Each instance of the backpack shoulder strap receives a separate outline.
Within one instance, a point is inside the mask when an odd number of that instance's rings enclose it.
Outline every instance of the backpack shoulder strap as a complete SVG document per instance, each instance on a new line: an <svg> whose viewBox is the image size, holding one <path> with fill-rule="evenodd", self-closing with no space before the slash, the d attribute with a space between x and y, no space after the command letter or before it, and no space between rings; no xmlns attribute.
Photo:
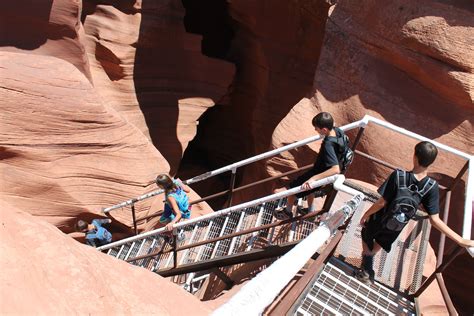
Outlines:
<svg viewBox="0 0 474 316"><path fill-rule="evenodd" d="M399 189L401 188L405 188L407 187L406 172L405 170L397 169L397 185Z"/></svg>
<svg viewBox="0 0 474 316"><path fill-rule="evenodd" d="M339 128L337 127L333 128L335 129L336 137L338 140L342 140L344 143L344 141L346 137L345 133Z"/></svg>
<svg viewBox="0 0 474 316"><path fill-rule="evenodd" d="M336 127L334 128L336 135L337 136L329 138L329 141L339 146L337 148L340 153L344 152L346 145L348 145L348 139L347 137L342 130ZM346 140L347 138L347 142Z"/></svg>
<svg viewBox="0 0 474 316"><path fill-rule="evenodd" d="M333 146L335 150L336 154L341 155L343 151L343 146L341 144L342 142L338 139L340 138L332 137L327 139L329 140L328 141L333 144L334 144Z"/></svg>
<svg viewBox="0 0 474 316"><path fill-rule="evenodd" d="M422 189L419 192L422 198L433 188L436 183L435 179L429 178L426 182Z"/></svg>

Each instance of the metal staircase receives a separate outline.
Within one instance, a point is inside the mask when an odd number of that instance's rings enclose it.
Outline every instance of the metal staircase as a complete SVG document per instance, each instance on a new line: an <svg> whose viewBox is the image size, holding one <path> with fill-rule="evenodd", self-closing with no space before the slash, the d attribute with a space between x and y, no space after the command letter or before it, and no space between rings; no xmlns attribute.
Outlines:
<svg viewBox="0 0 474 316"><path fill-rule="evenodd" d="M231 256L245 253L275 245L294 244L308 235L318 226L311 220L294 221L285 225L276 225L282 223L273 217L273 210L281 203L286 203L284 198L232 211L209 214L196 219L188 224L184 223L175 231L173 236L161 229L139 235L98 248L116 258L161 274L166 270L171 275L169 271L184 266L191 267L196 263L202 264ZM196 291L199 287L196 282L202 283L204 276L197 276L191 272L186 276L185 288L192 292ZM175 242L177 251L173 251Z"/></svg>
<svg viewBox="0 0 474 316"><path fill-rule="evenodd" d="M114 257L145 268L165 276L186 276L173 280L184 285L190 292L194 292L212 269L264 258L273 258L282 255L311 233L317 226L310 218L316 214L309 214L292 220L280 221L273 217L273 211L279 203L284 204L284 196L272 195L213 213L174 225L173 237L160 228L98 248ZM334 265L334 258L332 263L327 263L304 299L293 312L299 315L324 314L413 314L413 304L380 283L368 287L351 278L347 271L343 274L340 265ZM443 282L439 281L442 271L462 249L454 251L447 262L443 264L443 256L438 255L436 271L422 284L422 273L430 227L426 220L420 225L413 224L406 231L407 235L397 241L390 255L383 253L375 258L376 280L382 282L396 291L418 297L435 278L442 289L443 296L450 311L455 311ZM416 140L429 140L440 149L467 161L456 177L447 187L440 186L446 193L443 221L448 222L451 191L467 170L468 174L465 191L465 201L462 236L470 239L472 223L471 203L474 183L474 157L455 149L376 118L365 116L362 120L340 127L345 131L358 129L352 148L357 156L392 169L396 167L356 149L365 129L370 125L376 128L383 128ZM189 185L231 171L230 189L193 202L205 201L209 198L227 195L230 202L233 193L273 179L269 178L234 189L237 169L252 163L273 157L284 152L318 140L321 136L314 136L194 177L184 182ZM334 255L355 267L360 266L360 240L360 227L357 227L359 212L355 212L354 224L349 224L339 246L334 251ZM135 217L135 204L164 192L157 190L104 209L104 213L130 206L134 227L137 233L137 221ZM330 197L325 203L325 209L338 207ZM439 244L438 254L444 254L444 235ZM292 171L281 174L280 177L290 175ZM468 251L474 256L474 247ZM298 169L303 171L311 165ZM319 182L318 186L330 184Z"/></svg>
<svg viewBox="0 0 474 316"><path fill-rule="evenodd" d="M351 276L351 268L347 267L340 261L332 258L324 267L315 280L298 304L295 305L293 315L362 315L415 315L415 307L413 303L402 296L394 292L379 282L375 282L370 285L363 284Z"/></svg>

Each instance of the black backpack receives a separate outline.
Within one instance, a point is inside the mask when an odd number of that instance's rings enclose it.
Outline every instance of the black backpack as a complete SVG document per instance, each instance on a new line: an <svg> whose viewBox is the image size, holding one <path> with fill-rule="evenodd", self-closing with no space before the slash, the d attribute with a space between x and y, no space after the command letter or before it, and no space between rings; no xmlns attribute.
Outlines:
<svg viewBox="0 0 474 316"><path fill-rule="evenodd" d="M426 181L422 189L420 191L417 185L408 183L406 171L397 169L397 186L398 188L395 197L388 206L382 218L382 226L391 231L399 232L403 229L410 219L414 216L423 197L432 189L435 184L434 180L430 178Z"/></svg>
<svg viewBox="0 0 474 316"><path fill-rule="evenodd" d="M339 163L342 172L344 172L353 161L354 154L350 146L350 141L347 135L339 128L335 128L336 136L335 138L331 137L329 140L336 145L336 153Z"/></svg>

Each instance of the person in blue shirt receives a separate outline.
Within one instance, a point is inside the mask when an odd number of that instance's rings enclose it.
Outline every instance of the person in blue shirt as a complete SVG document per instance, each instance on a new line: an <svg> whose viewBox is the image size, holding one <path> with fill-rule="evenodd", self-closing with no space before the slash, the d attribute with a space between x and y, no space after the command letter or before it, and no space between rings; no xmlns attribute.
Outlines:
<svg viewBox="0 0 474 316"><path fill-rule="evenodd" d="M165 191L165 204L163 213L160 219L160 223L165 224L168 231L172 230L174 224L181 220L182 218L189 219L191 214L190 210L189 199L186 193L190 193L190 189L180 181L173 179L166 174L161 174L157 176L156 181L157 186L161 188Z"/></svg>
<svg viewBox="0 0 474 316"><path fill-rule="evenodd" d="M87 244L94 247L98 247L110 243L112 240L112 234L105 228L102 225L111 223L111 219L94 219L91 224L89 224L82 220L78 220L75 226L76 231L80 232L85 233L85 238Z"/></svg>

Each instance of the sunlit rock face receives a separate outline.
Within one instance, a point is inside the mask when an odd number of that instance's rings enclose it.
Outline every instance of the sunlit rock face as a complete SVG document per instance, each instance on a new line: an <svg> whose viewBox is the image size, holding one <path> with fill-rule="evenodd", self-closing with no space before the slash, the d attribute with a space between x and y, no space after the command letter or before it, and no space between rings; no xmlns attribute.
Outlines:
<svg viewBox="0 0 474 316"><path fill-rule="evenodd" d="M157 87L162 84L155 78L162 76L161 83L169 80L176 67L162 60L162 64L154 68L145 61L135 68L136 47L145 46L143 56L157 59L155 52L164 52L171 39L179 37L165 32L168 28L152 15L158 6L152 6L147 12L157 25L148 31L140 31L142 16L140 3L122 2L114 5L83 3L84 9L81 13L81 3L58 2L38 4L25 10L21 2L13 4L2 12L2 23L13 22L1 36L2 93L2 158L3 182L9 197L27 208L33 214L44 217L65 231L70 231L73 223L77 218L91 219L103 215L100 209L156 189L153 183L156 174L175 170L188 143L196 133L197 120L222 92L208 93L213 85L207 82L210 72L221 76L221 71L189 70L188 85L178 78L173 82L183 84L183 91L175 101L173 110L168 111L165 101L169 88L158 94L162 99L152 97L155 106L164 110L154 116L142 109L138 99L145 93L157 91L154 86L144 88L134 81L149 83ZM183 22L184 8L177 3L165 6L167 14L175 15L173 24L182 38L175 43L175 54L170 48L168 60L182 53L182 47L188 46L188 58L197 55L206 69L213 60L200 54L199 37L185 33ZM162 209L162 197L136 204L137 218ZM130 227L132 219L129 208L116 210L111 215ZM151 136L147 123L153 128L166 128L155 135L165 145L157 147ZM165 38L160 41L149 41L146 37L160 29ZM194 206L194 215L210 212L209 206ZM147 48L151 43L161 44L163 49L155 48L153 55ZM144 118L162 120L163 124L148 123ZM142 223L139 228L150 229L155 223ZM227 63L216 61L225 65L224 70L231 73L233 68ZM198 65L199 61L193 59L181 63ZM24 16L32 23L17 24ZM195 77L201 77L204 82L199 86ZM227 87L227 83L220 81L215 85ZM200 92L203 85L208 87L208 92ZM143 69L134 76L134 68ZM169 131L174 128L174 139ZM171 146L180 150L167 150ZM198 196L191 193L192 200Z"/></svg>
<svg viewBox="0 0 474 316"><path fill-rule="evenodd" d="M426 1L422 3L413 3L409 1L397 1L382 5L375 1L342 1L332 9L327 25L324 45L310 98L301 100L287 115L273 134L273 148L314 134L310 119L320 111L332 112L338 126L361 119L366 113L468 153L474 152L474 135L472 125L474 118L473 96L474 92L474 54L471 48L473 31L471 22L474 14L466 2ZM412 165L413 148L416 142L393 132L369 125L364 132L359 149L392 165L410 169ZM464 166L465 160L441 151L431 170L441 183L448 186ZM379 185L391 170L373 163L362 157L357 157L348 175ZM269 168L282 169L281 165L308 164L307 155L304 150L302 154L292 154L290 159L279 159L278 163L269 162ZM463 208L462 193L466 177L464 176L454 192L454 211ZM298 131L284 132L298 123ZM460 222L453 221L454 226L460 228ZM350 133L354 141L355 131Z"/></svg>
<svg viewBox="0 0 474 316"><path fill-rule="evenodd" d="M0 233L1 240L0 253L1 280L0 291L2 298L0 309L2 313L15 315L48 314L60 315L71 314L88 314L92 315L113 314L206 315L210 314L210 309L204 307L198 299L157 274L116 259L102 253L91 247L78 243L68 236L61 233L58 229L42 220L32 216L15 207L0 200L2 207L8 207L8 212L3 212Z"/></svg>
<svg viewBox="0 0 474 316"><path fill-rule="evenodd" d="M157 172L168 169L167 162L142 133L112 108L103 103L88 79L72 64L55 57L7 52L0 52L0 61L2 77L2 88L0 92L2 100L1 123L1 150L2 191L10 202L34 215L42 217L68 232L76 218L90 218L101 214L101 207L139 195L145 190ZM129 214L126 221L132 221Z"/></svg>
<svg viewBox="0 0 474 316"><path fill-rule="evenodd" d="M152 181L159 172L176 173L184 179L313 135L311 118L321 110L332 112L339 126L369 114L469 153L474 153L473 119L474 57L472 47L474 13L470 1L426 0L416 2L400 0L382 4L376 1L343 1L332 7L327 21L329 6L326 1L176 1L58 1L42 0L33 4L22 1L11 2L0 11L0 95L3 101L0 116L0 148L2 187L6 201L67 231L78 217L89 219L101 215L101 208L156 189ZM411 168L412 148L416 142L370 125L365 131L359 149L396 166ZM237 172L237 186L311 163L320 148L318 143L242 169ZM390 170L358 156L347 175L378 185ZM433 168L433 174L445 187L449 185L466 162L452 155L441 153ZM450 225L460 232L465 175L453 192ZM273 184L265 185L234 195L234 203L269 193L289 182L285 179ZM223 176L192 187L202 196L228 188L229 177ZM160 198L137 204L138 216L147 215L163 207ZM131 226L130 208L113 212L119 222ZM467 265L459 264L446 275L471 273ZM454 298L471 292L450 286ZM153 228L156 221L141 224L140 229ZM202 206L194 214L209 212L209 206ZM212 204L219 208L227 199L223 199Z"/></svg>

